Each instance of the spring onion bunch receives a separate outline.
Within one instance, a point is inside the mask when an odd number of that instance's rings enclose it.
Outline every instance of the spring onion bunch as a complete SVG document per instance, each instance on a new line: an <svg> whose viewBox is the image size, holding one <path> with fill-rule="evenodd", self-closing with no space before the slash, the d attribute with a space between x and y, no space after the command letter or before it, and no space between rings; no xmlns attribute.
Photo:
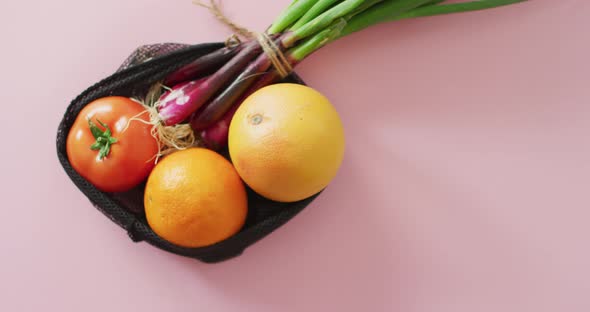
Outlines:
<svg viewBox="0 0 590 312"><path fill-rule="evenodd" d="M264 50L256 37L232 46L228 46L201 57L169 75L163 82L170 90L161 96L155 106L157 110L156 122L163 126L172 127L180 124L189 125L205 145L211 148L223 148L227 141L227 130L232 117L237 108L246 97L262 87L281 81L282 77L273 62L271 55ZM291 4L281 12L264 33L274 48L283 56L283 63L291 69L295 67L315 52L331 42L378 24L406 19L483 10L519 3L527 0L484 0L455 3L448 3L444 0L293 0Z"/></svg>

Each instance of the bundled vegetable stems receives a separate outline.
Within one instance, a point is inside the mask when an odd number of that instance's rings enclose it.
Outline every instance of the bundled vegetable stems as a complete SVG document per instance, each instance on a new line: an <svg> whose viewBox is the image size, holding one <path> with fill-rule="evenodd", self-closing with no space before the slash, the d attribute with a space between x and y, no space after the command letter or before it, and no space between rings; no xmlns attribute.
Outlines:
<svg viewBox="0 0 590 312"><path fill-rule="evenodd" d="M228 46L201 57L168 76L162 83L171 89L162 95L154 105L156 112L153 119L160 127L175 128L190 127L202 145L215 149L223 148L226 144L229 124L234 113L240 104L246 97L262 87L278 82L296 66L314 52L331 42L374 25L397 20L481 10L523 2L527 0L485 0L456 3L448 3L444 0L294 0L291 4L280 14L262 36L244 41L232 46ZM170 142L169 136L165 141L177 148L184 148L177 142ZM185 145L193 145L189 140Z"/></svg>

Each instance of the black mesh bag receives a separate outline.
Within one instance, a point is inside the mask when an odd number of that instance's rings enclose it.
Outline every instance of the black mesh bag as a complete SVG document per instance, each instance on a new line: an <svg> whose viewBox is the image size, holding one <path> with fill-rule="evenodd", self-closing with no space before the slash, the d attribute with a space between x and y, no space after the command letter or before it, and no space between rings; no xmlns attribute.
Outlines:
<svg viewBox="0 0 590 312"><path fill-rule="evenodd" d="M161 80L168 74L199 57L222 47L224 43L208 43L193 45L170 43L140 46L123 62L116 72L85 90L70 103L58 128L56 141L58 158L65 171L77 187L97 209L127 232L132 241L137 242L144 241L156 247L172 253L210 263L218 262L238 256L248 247L266 236L290 220L316 198L319 194L298 202L290 203L279 203L265 199L248 189L248 215L244 227L235 235L214 245L198 248L186 248L175 245L161 238L153 232L147 223L143 211L143 184L128 192L115 194L101 192L74 170L68 160L66 152L66 142L67 134L78 114L85 105L98 98L114 95L133 97L141 97L145 95L152 84ZM303 84L305 83L294 73L282 81Z"/></svg>

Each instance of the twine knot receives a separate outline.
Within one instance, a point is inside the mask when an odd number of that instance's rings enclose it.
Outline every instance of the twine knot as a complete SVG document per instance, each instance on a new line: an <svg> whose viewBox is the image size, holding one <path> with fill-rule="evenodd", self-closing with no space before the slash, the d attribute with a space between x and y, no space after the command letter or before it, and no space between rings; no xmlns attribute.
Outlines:
<svg viewBox="0 0 590 312"><path fill-rule="evenodd" d="M233 47L241 44L240 36L247 39L257 40L265 54L266 54L279 75L283 78L287 77L293 70L292 66L283 52L280 47L280 43L276 43L265 32L254 32L244 27L239 25L226 16L222 11L216 0L209 0L209 4L205 4L200 0L193 0L193 3L207 9L221 22L228 27L234 32L225 42L226 46Z"/></svg>

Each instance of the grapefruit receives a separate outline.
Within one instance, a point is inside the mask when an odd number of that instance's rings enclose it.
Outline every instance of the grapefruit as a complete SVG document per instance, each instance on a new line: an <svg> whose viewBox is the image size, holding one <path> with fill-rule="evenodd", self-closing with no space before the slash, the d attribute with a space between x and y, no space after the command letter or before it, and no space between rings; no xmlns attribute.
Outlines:
<svg viewBox="0 0 590 312"><path fill-rule="evenodd" d="M292 202L301 200L320 192L333 180L343 160L345 141L343 126L338 113L331 103L323 94L308 86L288 83L279 83L262 88L250 95L239 107L230 124L228 139L229 152L233 164L243 181L257 193L271 200L282 202Z"/></svg>

